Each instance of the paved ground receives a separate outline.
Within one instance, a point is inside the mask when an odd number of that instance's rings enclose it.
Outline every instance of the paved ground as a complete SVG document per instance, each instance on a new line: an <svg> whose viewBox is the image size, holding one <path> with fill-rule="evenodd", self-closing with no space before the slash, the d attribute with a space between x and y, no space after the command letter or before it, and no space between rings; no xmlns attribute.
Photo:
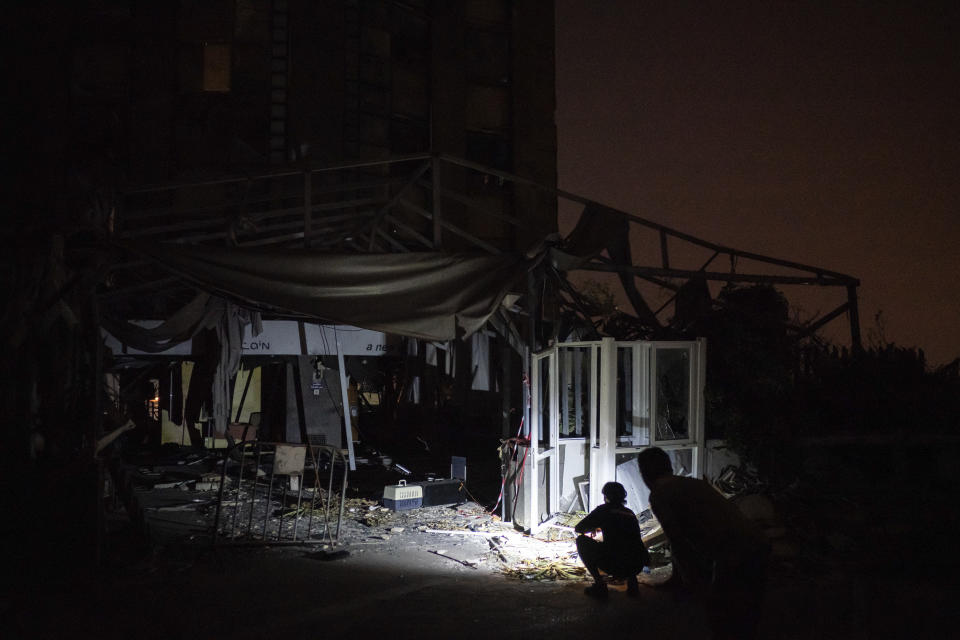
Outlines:
<svg viewBox="0 0 960 640"><path fill-rule="evenodd" d="M595 602L582 594L583 582L540 582L509 578L482 565L475 569L428 551L436 546L414 543L412 534L409 544L347 544L348 555L336 559L304 548L169 549L134 563L120 562L98 574L43 571L23 575L18 588L5 596L1 613L6 638L207 638L359 637L398 638L583 638L609 633L627 633L656 638L709 638L698 605L646 587L637 600L616 589L607 602ZM862 574L839 565L814 576L789 569L779 562L773 572L762 624L764 638L875 638L942 637L946 624L956 622L957 585L902 576L895 571ZM442 547L455 557L479 557L489 548L483 538L466 536Z"/></svg>
<svg viewBox="0 0 960 640"><path fill-rule="evenodd" d="M334 637L382 637L386 638L587 637L597 632L635 630L642 624L662 638L705 638L702 620L696 608L649 589L638 600L628 599L625 593L614 591L607 602L597 603L582 594L582 582L539 582L511 579L483 568L473 569L414 546L406 553L354 548L348 557L325 561L303 549L230 549L179 562L170 557L137 570L126 570L98 578L52 579L15 595L3 614L15 638L227 638ZM465 539L462 545L482 553L485 542Z"/></svg>
<svg viewBox="0 0 960 640"><path fill-rule="evenodd" d="M122 530L108 540L108 553L99 572L75 567L85 547L74 537L79 528L62 514L62 501L33 499L33 511L17 510L16 527L0 540L5 556L0 605L0 638L129 638L153 640L310 637L441 638L582 638L614 633L661 639L709 637L698 604L654 589L642 589L638 600L615 591L607 602L595 602L582 594L583 582L540 582L504 577L493 562L470 568L450 558L476 559L490 552L484 536L442 536L409 528L385 541L354 527L344 537L346 555L335 559L304 548L248 548L171 547L147 552ZM928 471L919 457L917 466L888 479L866 464L860 477L852 477L849 461L820 474L778 503L787 533L777 544L761 625L762 638L780 639L949 638L960 628L956 509L954 484ZM31 539L43 541L31 549L23 543Z"/></svg>

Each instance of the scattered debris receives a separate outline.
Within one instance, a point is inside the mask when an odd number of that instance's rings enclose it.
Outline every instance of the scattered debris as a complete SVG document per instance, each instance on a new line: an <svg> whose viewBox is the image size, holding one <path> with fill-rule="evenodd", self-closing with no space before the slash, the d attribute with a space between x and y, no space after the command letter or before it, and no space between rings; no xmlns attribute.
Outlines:
<svg viewBox="0 0 960 640"><path fill-rule="evenodd" d="M512 577L536 580L583 580L589 577L585 568L578 560L524 560L512 566L503 569L503 573Z"/></svg>
<svg viewBox="0 0 960 640"><path fill-rule="evenodd" d="M458 563L471 568L476 569L479 561L464 560L454 557L449 554L447 550L428 550L428 552L432 553L439 556L444 557Z"/></svg>

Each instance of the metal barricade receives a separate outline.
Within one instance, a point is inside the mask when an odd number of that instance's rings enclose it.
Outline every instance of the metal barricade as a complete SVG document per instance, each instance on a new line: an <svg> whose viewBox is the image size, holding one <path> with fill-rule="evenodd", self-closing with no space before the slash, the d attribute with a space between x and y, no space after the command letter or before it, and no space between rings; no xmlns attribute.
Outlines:
<svg viewBox="0 0 960 640"><path fill-rule="evenodd" d="M240 442L227 450L222 470L212 538L213 544L338 544L343 517L349 465L346 456L337 448L327 445L312 445L260 442ZM336 498L340 501L335 523L331 523L331 508ZM338 466L344 470L338 487L333 486ZM306 480L312 480L309 496L304 498ZM295 507L291 504L294 500L292 484L296 484ZM321 471L326 472L326 488L321 477ZM306 529L301 533L301 523L304 519Z"/></svg>

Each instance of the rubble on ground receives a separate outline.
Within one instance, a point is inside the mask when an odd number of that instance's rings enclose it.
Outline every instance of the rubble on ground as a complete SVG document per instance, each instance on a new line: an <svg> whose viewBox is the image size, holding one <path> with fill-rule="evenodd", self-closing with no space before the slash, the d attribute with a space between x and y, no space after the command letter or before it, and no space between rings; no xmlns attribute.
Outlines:
<svg viewBox="0 0 960 640"><path fill-rule="evenodd" d="M129 467L121 476L130 500L128 507L139 519L147 534L158 544L198 544L210 541L216 523L217 544L263 544L284 543L313 544L325 551L349 549L358 553L371 548L405 550L412 545L471 569L483 569L519 579L541 581L590 580L576 552L574 527L586 514L582 511L556 514L534 535L523 533L474 501L396 511L369 497L345 496L340 521L341 499L340 491L306 486L297 492L285 485L274 485L268 501L265 475L258 469L259 487L238 483L235 473L222 474L215 456L190 454L162 465ZM661 544L663 537L658 522L647 511L639 515L641 529L648 546ZM654 556L669 564L665 555Z"/></svg>

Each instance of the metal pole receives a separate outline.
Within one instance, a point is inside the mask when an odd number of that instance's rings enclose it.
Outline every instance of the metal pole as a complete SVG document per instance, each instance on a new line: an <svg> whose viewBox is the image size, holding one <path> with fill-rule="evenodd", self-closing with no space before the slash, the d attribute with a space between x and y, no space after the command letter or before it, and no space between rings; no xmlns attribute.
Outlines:
<svg viewBox="0 0 960 640"><path fill-rule="evenodd" d="M343 413L349 459L349 467L351 471L356 471L352 434L352 427L347 389L347 379L344 359L341 344L337 339L337 353L341 392Z"/></svg>
<svg viewBox="0 0 960 640"><path fill-rule="evenodd" d="M302 444L309 444L309 436L307 430L306 423L304 402L300 363L300 356L294 356L293 361L293 374L294 390L297 414L301 440ZM301 322L300 327L304 327Z"/></svg>
<svg viewBox="0 0 960 640"><path fill-rule="evenodd" d="M256 491L258 487L258 481L260 466L262 446L258 441L257 446L257 451L256 466L254 472L254 484L251 491L251 503L247 534L249 537L252 533L252 522L254 514L256 495Z"/></svg>
<svg viewBox="0 0 960 640"><path fill-rule="evenodd" d="M312 535L312 522L316 505L316 495L320 488L319 486L319 478L318 473L319 457L313 446L309 444L309 449L314 466L314 483L313 492L311 495L311 503L310 514L308 520L308 530L306 535L306 539L309 540Z"/></svg>
<svg viewBox="0 0 960 640"><path fill-rule="evenodd" d="M512 429L511 420L512 378L511 374L512 370L511 364L512 356L508 338L505 331L501 338L501 384L500 389L501 397L502 427L501 431L503 440L509 439Z"/></svg>
<svg viewBox="0 0 960 640"><path fill-rule="evenodd" d="M278 527L277 531L276 540L280 541L282 534L282 528L284 516L286 493L287 489L282 480L281 482L281 492ZM277 457L275 452L274 457L274 465L276 465ZM288 481L291 476L288 475Z"/></svg>
<svg viewBox="0 0 960 640"><path fill-rule="evenodd" d="M218 537L223 495L225 483L226 465L227 460L229 457L229 450L227 450L221 470L220 483L218 490L218 495L215 513L215 519L212 537L212 546L216 546Z"/></svg>
<svg viewBox="0 0 960 640"><path fill-rule="evenodd" d="M234 421L239 422L244 405L245 401L252 378L254 370L252 367L248 372L248 374L240 400L237 413Z"/></svg>
<svg viewBox="0 0 960 640"><path fill-rule="evenodd" d="M251 176L229 177L197 181L150 185L124 190L123 195L143 193L154 191L174 190L179 188L205 186L238 182L294 176L302 171L282 170L281 171L267 172ZM426 160L432 157L428 154L419 153L417 154L403 155L382 159L315 166L308 171L315 172L324 172L363 168Z"/></svg>
<svg viewBox="0 0 960 640"><path fill-rule="evenodd" d="M298 528L300 517L300 511L304 480L306 475L302 474L299 477L299 482L298 484L299 488L298 493L297 508L295 520L295 524L293 534L293 540L296 541Z"/></svg>
<svg viewBox="0 0 960 640"><path fill-rule="evenodd" d="M308 169L303 171L304 183L304 244L305 248L309 249L311 244L312 204L312 172Z"/></svg>
<svg viewBox="0 0 960 640"><path fill-rule="evenodd" d="M268 520L270 515L270 511L272 498L272 490L274 478L274 472L276 464L276 454L274 451L274 458L271 465L270 477L268 490L266 498L266 506L262 534L262 538L265 542Z"/></svg>
<svg viewBox="0 0 960 640"><path fill-rule="evenodd" d="M440 251L442 246L442 228L441 224L442 216L442 211L441 202L442 194L440 180L440 166L441 162L439 156L434 156L431 161L432 185L432 227L433 247L435 251Z"/></svg>
<svg viewBox="0 0 960 640"><path fill-rule="evenodd" d="M92 442L95 451L96 444L102 435L103 409L102 405L103 365L102 340L98 301L95 294L91 303L91 307L94 332L95 361L93 386L94 390L94 414L92 423L93 435ZM97 469L97 477L95 491L96 522L94 560L96 566L100 566L102 559L102 551L105 523L104 507L102 498L104 484L103 463L94 453Z"/></svg>
<svg viewBox="0 0 960 640"><path fill-rule="evenodd" d="M527 277L528 342L524 356L524 385L530 384L532 379L531 370L531 354L537 351L537 314L538 306L537 293L535 285L535 278L533 272L528 272ZM526 388L523 392L524 418L524 435L530 435L532 418L530 405L526 400Z"/></svg>
<svg viewBox="0 0 960 640"><path fill-rule="evenodd" d="M332 545L334 541L332 533L330 531L329 514L330 504L332 496L333 478L336 455L332 449L330 452L330 470L328 478L328 487L327 498L325 502L324 524L325 528L324 537L325 540L329 534L329 539Z"/></svg>
<svg viewBox="0 0 960 640"><path fill-rule="evenodd" d="M851 345L854 352L862 351L862 346L858 306L857 288L854 284L847 287L849 316L851 335Z"/></svg>
<svg viewBox="0 0 960 640"><path fill-rule="evenodd" d="M236 524L239 512L241 511L241 495L243 475L245 463L245 455L247 446L245 442L242 442L235 446L235 449L239 448L241 457L239 474L238 478L237 495L233 520L231 530L231 537L235 537L236 533Z"/></svg>
<svg viewBox="0 0 960 640"><path fill-rule="evenodd" d="M347 465L344 465L344 475L341 489L340 506L337 528L336 542L339 543L340 531L343 517L345 502L345 496L347 485L348 470Z"/></svg>

